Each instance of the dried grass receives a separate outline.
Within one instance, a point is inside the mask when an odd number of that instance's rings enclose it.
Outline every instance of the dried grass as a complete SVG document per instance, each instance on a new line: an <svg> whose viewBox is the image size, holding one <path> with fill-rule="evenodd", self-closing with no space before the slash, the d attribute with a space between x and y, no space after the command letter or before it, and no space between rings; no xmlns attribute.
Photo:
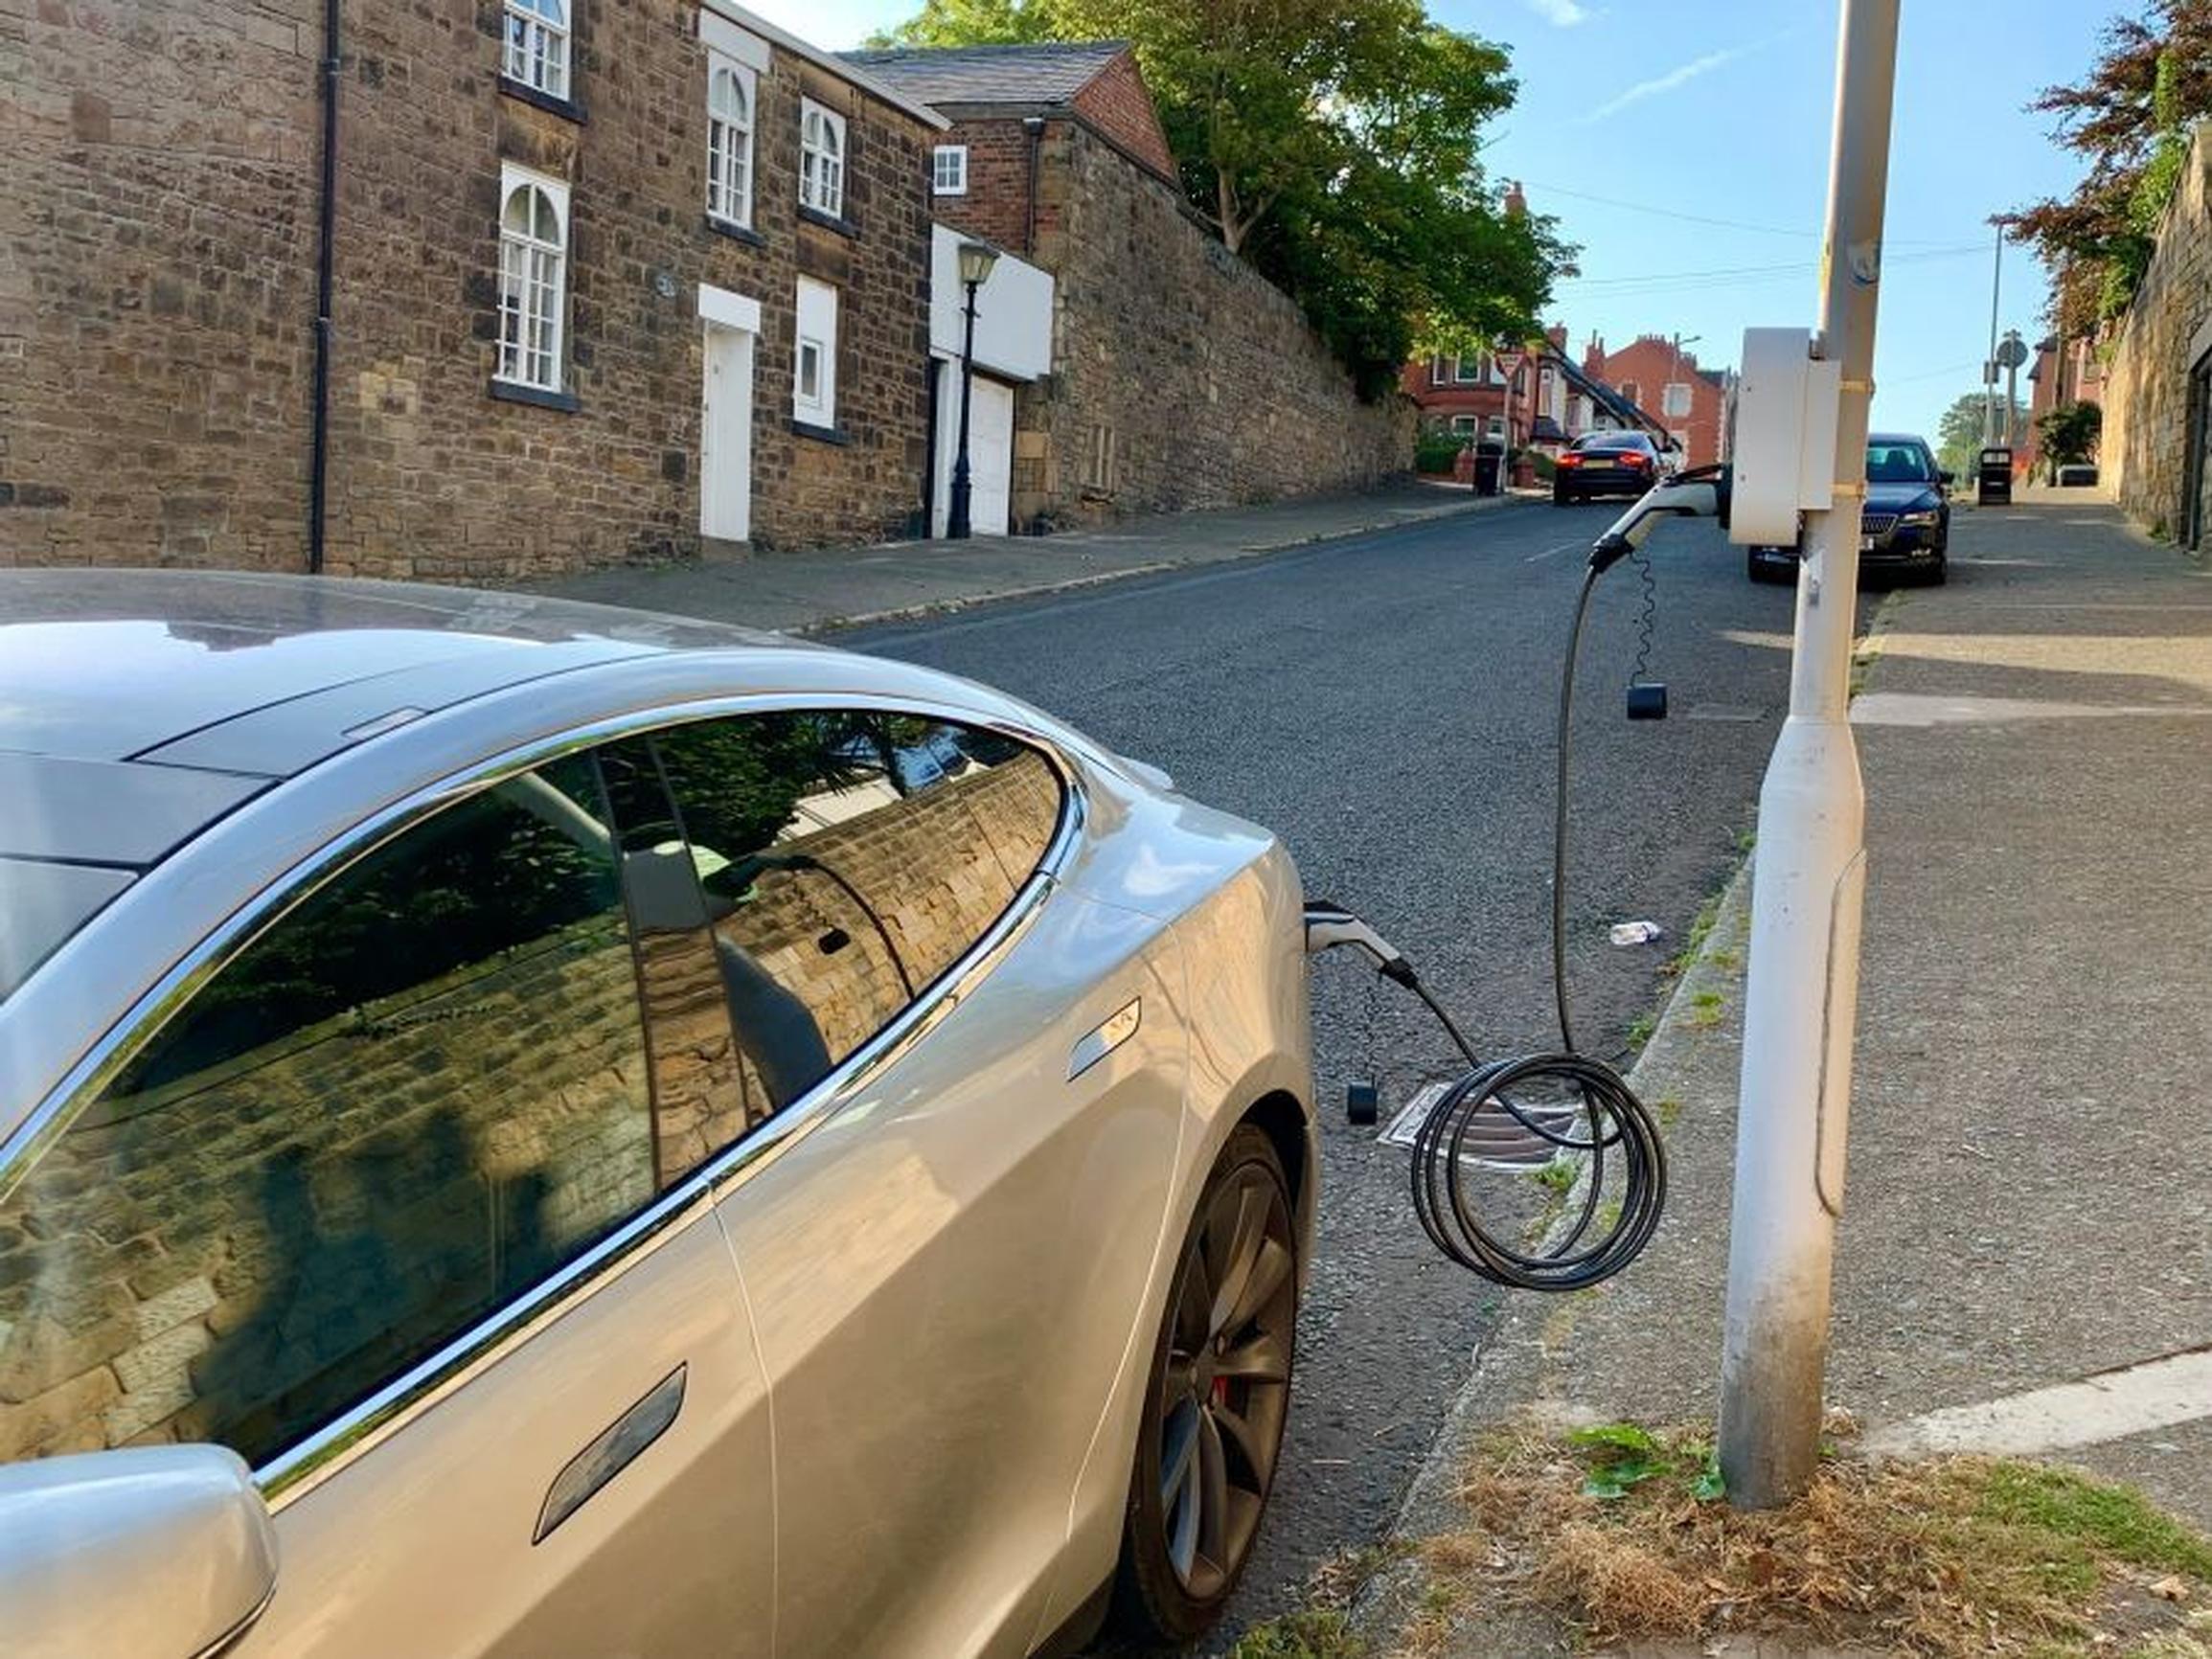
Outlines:
<svg viewBox="0 0 2212 1659"><path fill-rule="evenodd" d="M1761 1632L1944 1659L1989 1655L2153 1654L2212 1659L2212 1648L2190 1614L2212 1603L2212 1545L2153 1508L2139 1494L2039 1465L1960 1458L1914 1465L1828 1461L1805 1497L1784 1510L1750 1513L1695 1496L1709 1461L1709 1433L1690 1429L1653 1434L1647 1450L1583 1444L1522 1429L1479 1445L1461 1489L1471 1529L1428 1553L1441 1577L1479 1602L1543 1610L1596 1645Z"/></svg>

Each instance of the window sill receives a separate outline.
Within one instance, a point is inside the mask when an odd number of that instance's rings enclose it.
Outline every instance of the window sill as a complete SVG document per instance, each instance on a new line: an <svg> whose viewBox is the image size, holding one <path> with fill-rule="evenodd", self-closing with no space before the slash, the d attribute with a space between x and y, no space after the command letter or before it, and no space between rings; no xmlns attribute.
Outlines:
<svg viewBox="0 0 2212 1659"><path fill-rule="evenodd" d="M751 228L708 214L703 216L706 228L713 233L756 248L766 248L766 238Z"/></svg>
<svg viewBox="0 0 2212 1659"><path fill-rule="evenodd" d="M531 405L564 412L576 412L581 406L576 393L538 388L493 377L489 383L489 395L495 399Z"/></svg>
<svg viewBox="0 0 2212 1659"><path fill-rule="evenodd" d="M801 204L798 209L798 217L803 222L819 226L848 238L858 238L858 228L847 219L806 205Z"/></svg>
<svg viewBox="0 0 2212 1659"><path fill-rule="evenodd" d="M850 435L842 428L812 423L794 418L790 422L790 429L796 436L839 446L849 446L852 441Z"/></svg>
<svg viewBox="0 0 2212 1659"><path fill-rule="evenodd" d="M504 95L581 125L585 124L587 119L583 107L571 99L552 95L502 73L498 79L498 90Z"/></svg>

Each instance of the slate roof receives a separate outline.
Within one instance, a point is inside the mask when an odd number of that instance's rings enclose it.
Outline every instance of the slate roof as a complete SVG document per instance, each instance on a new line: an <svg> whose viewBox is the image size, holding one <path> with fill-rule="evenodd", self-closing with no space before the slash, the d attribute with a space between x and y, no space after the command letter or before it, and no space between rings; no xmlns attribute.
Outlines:
<svg viewBox="0 0 2212 1659"><path fill-rule="evenodd" d="M932 104L1065 104L1129 47L1127 41L1101 41L855 51L837 56L908 96Z"/></svg>

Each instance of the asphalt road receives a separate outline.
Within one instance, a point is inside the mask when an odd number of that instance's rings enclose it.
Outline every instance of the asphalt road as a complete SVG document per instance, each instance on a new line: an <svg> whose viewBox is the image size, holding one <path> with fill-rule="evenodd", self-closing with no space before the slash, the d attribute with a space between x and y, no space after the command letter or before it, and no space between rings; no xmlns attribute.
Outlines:
<svg viewBox="0 0 2212 1659"><path fill-rule="evenodd" d="M1273 827L1292 848L1310 892L1351 905L1402 947L1485 1054L1556 1046L1548 952L1551 769L1560 659L1587 545L1618 507L1528 505L1052 600L853 632L836 643L985 679L1053 712L1120 751L1167 768L1186 793ZM1671 522L1650 543L1657 606L1649 672L1671 689L1671 718L1630 724L1623 704L1644 596L1635 567L1620 565L1601 582L1585 646L1575 747L1570 966L1578 1034L1585 1047L1625 1063L1630 1026L1663 995L1662 965L1736 861L1786 701L1793 589L1747 582L1742 557L1711 523ZM1317 1566L1381 1535L1499 1304L1494 1290L1435 1255L1411 1215L1403 1153L1345 1124L1340 1103L1348 1077L1385 1075L1384 1122L1422 1078L1448 1075L1449 1055L1417 1006L1339 953L1317 968L1313 997L1327 1184L1283 1468L1258 1555L1213 1650L1290 1602ZM1657 920L1668 937L1653 946L1611 947L1606 926L1628 918Z"/></svg>

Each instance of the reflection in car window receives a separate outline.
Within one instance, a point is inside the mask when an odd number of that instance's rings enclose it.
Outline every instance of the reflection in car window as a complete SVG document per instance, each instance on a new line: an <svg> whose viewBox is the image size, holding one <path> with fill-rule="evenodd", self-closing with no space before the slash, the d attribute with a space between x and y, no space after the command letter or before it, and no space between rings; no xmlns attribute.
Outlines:
<svg viewBox="0 0 2212 1659"><path fill-rule="evenodd" d="M261 1463L323 1425L595 1241L650 1198L655 1187L637 987L597 784L589 761L567 761L498 785L390 842L309 898L222 970L0 1201L0 1460L169 1440L216 1440Z"/></svg>
<svg viewBox="0 0 2212 1659"><path fill-rule="evenodd" d="M750 1122L783 1108L892 1019L985 935L1040 862L1058 826L1061 804L1058 776L1040 754L1005 737L907 716L843 712L745 716L657 732L652 739L706 895Z"/></svg>

